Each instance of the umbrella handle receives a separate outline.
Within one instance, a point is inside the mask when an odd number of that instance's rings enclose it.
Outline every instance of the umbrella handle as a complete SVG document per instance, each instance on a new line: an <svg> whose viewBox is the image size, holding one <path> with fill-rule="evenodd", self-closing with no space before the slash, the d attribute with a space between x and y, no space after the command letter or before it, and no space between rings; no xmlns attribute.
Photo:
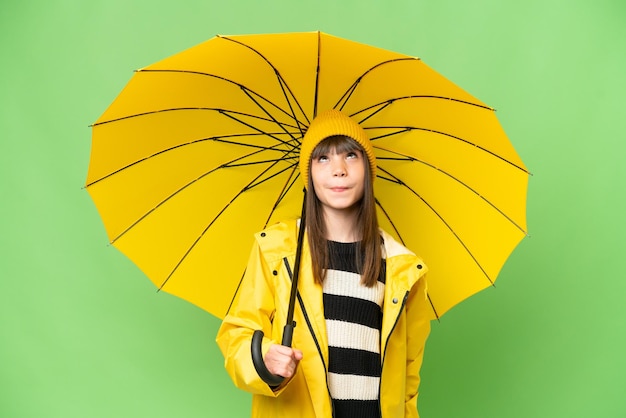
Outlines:
<svg viewBox="0 0 626 418"><path fill-rule="evenodd" d="M303 193L305 197L303 201L301 219L301 226L298 231L296 254L287 316L286 323L283 330L282 343L283 346L291 347L294 329L296 324L293 320L297 290L297 286L299 275L301 254L304 237L306 208L306 188ZM252 338L251 347L251 351L253 363L256 370L261 379L270 385L275 387L280 385L283 381L284 377L272 374L265 365L261 349L264 333L260 330L255 330Z"/></svg>
<svg viewBox="0 0 626 418"><path fill-rule="evenodd" d="M251 349L252 358L254 366L259 376L266 383L271 386L278 386L283 382L284 377L272 374L266 367L264 362L261 348L264 335L263 331L259 330L255 330L252 338ZM290 347L292 342L293 330L295 324L285 325L283 334L282 345Z"/></svg>

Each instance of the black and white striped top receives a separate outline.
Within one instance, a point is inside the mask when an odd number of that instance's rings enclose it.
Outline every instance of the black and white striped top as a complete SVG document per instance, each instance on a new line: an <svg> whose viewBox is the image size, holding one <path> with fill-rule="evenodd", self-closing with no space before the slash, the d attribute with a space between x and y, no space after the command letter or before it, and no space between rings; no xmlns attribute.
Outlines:
<svg viewBox="0 0 626 418"><path fill-rule="evenodd" d="M370 288L362 285L355 255L359 243L342 243L329 241L330 265L327 269L323 287L324 297L324 311L327 329L329 350L329 386L336 418L355 418L380 417L379 402L379 387L381 371L380 337L385 280L384 265L378 283Z"/></svg>

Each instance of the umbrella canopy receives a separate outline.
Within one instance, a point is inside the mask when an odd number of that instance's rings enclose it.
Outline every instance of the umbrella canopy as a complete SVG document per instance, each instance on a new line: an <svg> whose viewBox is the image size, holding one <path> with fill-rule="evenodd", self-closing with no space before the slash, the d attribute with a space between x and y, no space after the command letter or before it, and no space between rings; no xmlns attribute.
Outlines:
<svg viewBox="0 0 626 418"><path fill-rule="evenodd" d="M261 35L217 36L197 46L135 72L129 83L93 126L91 157L86 186L100 213L111 243L137 264L158 288L183 298L221 318L226 313L243 274L254 233L275 222L300 216L304 188L298 172L299 143L316 113L335 107L362 125L373 142L378 164L375 188L380 224L429 264L429 295L435 316L441 316L460 301L493 284L506 259L526 233L526 194L528 173L497 120L494 110L428 67L420 59L346 40L319 32Z"/></svg>

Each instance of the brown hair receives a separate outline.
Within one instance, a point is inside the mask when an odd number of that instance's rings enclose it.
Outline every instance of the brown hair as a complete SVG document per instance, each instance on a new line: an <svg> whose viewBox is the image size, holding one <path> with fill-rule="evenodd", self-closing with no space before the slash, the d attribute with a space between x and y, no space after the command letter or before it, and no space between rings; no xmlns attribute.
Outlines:
<svg viewBox="0 0 626 418"><path fill-rule="evenodd" d="M322 283L325 278L326 268L329 264L329 254L326 235L326 231L321 202L317 198L310 173L310 161L317 158L333 149L338 153L358 150L363 153L363 149L359 143L347 136L335 135L325 139L318 144L313 151L309 163L308 184L306 198L306 225L314 278L318 283ZM364 194L359 204L357 229L361 238L360 245L356 252L357 264L361 270L362 282L366 286L371 287L376 284L380 274L382 253L381 249L382 239L379 232L371 173L371 169L368 158L363 158L365 166L364 187Z"/></svg>

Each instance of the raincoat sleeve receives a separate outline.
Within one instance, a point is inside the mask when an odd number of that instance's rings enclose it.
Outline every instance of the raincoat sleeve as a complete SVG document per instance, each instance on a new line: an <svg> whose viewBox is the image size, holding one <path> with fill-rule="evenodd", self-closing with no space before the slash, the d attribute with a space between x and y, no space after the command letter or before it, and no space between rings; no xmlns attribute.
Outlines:
<svg viewBox="0 0 626 418"><path fill-rule="evenodd" d="M276 343L267 337L272 335L272 321L275 313L272 277L257 242L255 241L243 279L230 311L224 319L216 338L217 343L225 359L225 366L226 370L237 387L250 393L271 396L276 396L281 391L273 391L258 375L253 364L251 354L251 342L254 331L258 329L262 330L265 336L262 346L262 354L266 354L271 344Z"/></svg>
<svg viewBox="0 0 626 418"><path fill-rule="evenodd" d="M406 307L408 329L407 338L407 357L405 411L405 417L418 418L417 405L418 392L420 381L420 377L419 373L421 368L426 341L430 332L430 327L431 309L426 294L427 284L426 277L422 276L410 292Z"/></svg>

